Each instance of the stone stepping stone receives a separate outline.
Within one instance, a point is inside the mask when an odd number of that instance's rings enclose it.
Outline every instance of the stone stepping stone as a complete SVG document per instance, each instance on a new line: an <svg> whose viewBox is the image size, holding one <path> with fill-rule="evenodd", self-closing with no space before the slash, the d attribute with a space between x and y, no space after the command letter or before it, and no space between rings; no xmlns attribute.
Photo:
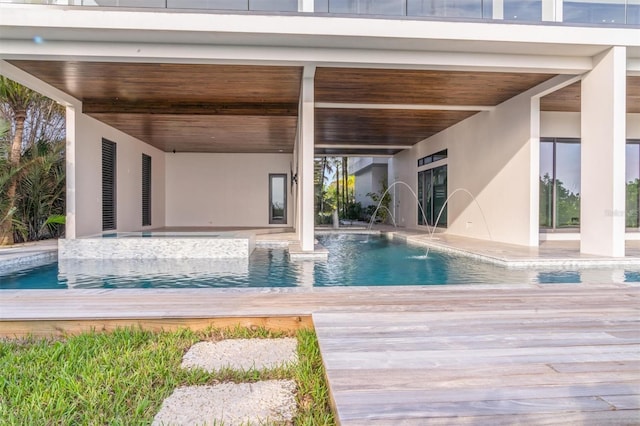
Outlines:
<svg viewBox="0 0 640 426"><path fill-rule="evenodd" d="M193 345L183 357L182 368L188 369L201 368L209 372L217 371L227 368L241 371L271 369L297 363L297 340L293 338L282 338L280 339L229 339L216 342L200 342Z"/></svg>
<svg viewBox="0 0 640 426"><path fill-rule="evenodd" d="M226 426L243 425L259 425L275 423L280 424L291 424L296 411L295 381L289 380L270 380L253 383L226 383L213 386L194 386L177 388L164 402L160 410L154 419L152 426L187 425L218 425L222 424Z"/></svg>

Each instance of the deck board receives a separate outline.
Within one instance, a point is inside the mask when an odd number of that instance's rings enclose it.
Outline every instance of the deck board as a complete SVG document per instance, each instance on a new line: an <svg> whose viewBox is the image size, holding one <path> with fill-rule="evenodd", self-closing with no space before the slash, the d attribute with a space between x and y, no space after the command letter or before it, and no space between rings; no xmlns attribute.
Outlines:
<svg viewBox="0 0 640 426"><path fill-rule="evenodd" d="M231 324L235 320L247 324L282 327L310 324L311 315L318 337L336 415L342 426L473 424L511 425L586 424L603 425L640 424L640 286L602 283L561 285L507 285L408 287L223 290L207 289L169 290L45 290L0 292L0 334L39 332L78 331L87 323L107 329L144 320L147 327L168 328L187 325L202 328L210 324Z"/></svg>
<svg viewBox="0 0 640 426"><path fill-rule="evenodd" d="M340 313L318 312L313 315L335 407L342 425L501 424L640 424L640 312L634 289L614 293L601 289L582 287L571 291L561 288L533 293L526 290L464 298L451 294L429 301L430 309L383 311L377 313L351 312Z"/></svg>

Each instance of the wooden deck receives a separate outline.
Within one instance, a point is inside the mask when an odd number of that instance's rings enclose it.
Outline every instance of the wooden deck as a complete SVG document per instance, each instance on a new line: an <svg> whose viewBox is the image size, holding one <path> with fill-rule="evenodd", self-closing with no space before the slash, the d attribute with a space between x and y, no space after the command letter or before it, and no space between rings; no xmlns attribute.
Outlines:
<svg viewBox="0 0 640 426"><path fill-rule="evenodd" d="M0 335L32 331L51 332L138 323L167 328L188 325L202 327L214 321L224 325L239 322L279 327L306 326L311 316L319 339L337 417L342 425L500 424L640 424L640 286L620 284L557 284L549 285L525 285L291 289L249 290L70 290L0 291Z"/></svg>
<svg viewBox="0 0 640 426"><path fill-rule="evenodd" d="M640 344L639 303L637 290L571 288L565 287L532 291L492 291L437 294L422 307L394 312L361 313L318 313L313 316L330 385L335 408L342 425L523 424L640 424Z"/></svg>

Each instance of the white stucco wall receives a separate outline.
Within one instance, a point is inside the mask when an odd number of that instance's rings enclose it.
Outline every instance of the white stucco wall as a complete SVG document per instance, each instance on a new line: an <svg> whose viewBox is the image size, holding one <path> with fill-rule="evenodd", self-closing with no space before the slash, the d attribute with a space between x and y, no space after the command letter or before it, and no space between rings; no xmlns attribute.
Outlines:
<svg viewBox="0 0 640 426"><path fill-rule="evenodd" d="M102 137L117 144L117 231L123 232L163 227L165 223L165 153L126 134L102 123L82 113L77 113L75 118L76 164L76 236L81 237L102 232L102 174L101 170L102 146ZM142 217L142 162L141 157L143 153L152 157L152 226L141 227Z"/></svg>
<svg viewBox="0 0 640 426"><path fill-rule="evenodd" d="M541 124L540 137L572 137L579 138L581 133L580 112L541 112ZM633 114L627 114L626 123L626 137L629 139L640 139L640 114L635 113Z"/></svg>
<svg viewBox="0 0 640 426"><path fill-rule="evenodd" d="M386 162L383 164L377 164L371 163L367 168L359 170L355 175L355 201L360 203L364 207L375 204L374 203L371 197L367 196L368 193L373 192L380 193L382 188L381 181L387 182L387 166Z"/></svg>
<svg viewBox="0 0 640 426"><path fill-rule="evenodd" d="M241 226L262 227L283 225L269 225L269 182L268 177L270 173L287 173L287 225L293 226L293 204L289 176L292 154L221 154L199 153L166 153L166 226Z"/></svg>
<svg viewBox="0 0 640 426"><path fill-rule="evenodd" d="M448 149L448 193L451 197L448 206L448 233L484 239L523 245L537 244L531 237L532 214L537 214L537 205L533 205L531 177L537 170L538 140L535 136L530 94L525 92L498 106L492 111L481 112L417 144L410 150L397 155L393 159L389 174L391 182L396 178L404 181L417 191L417 159L444 149ZM417 204L414 196L401 185L395 188L401 199L396 200L397 216L400 224L410 227L417 226ZM458 189L469 191L477 201L463 191L453 193Z"/></svg>
<svg viewBox="0 0 640 426"><path fill-rule="evenodd" d="M469 190L477 199L480 207L462 190L449 201L448 233L486 239L488 235L479 207L484 213L493 240L525 245L530 244L530 231L531 215L537 215L537 206L533 206L530 177L538 172L538 142L530 128L534 123L530 118L530 102L527 97L521 95L497 107L495 111L479 113L393 157L389 165L389 184L399 180L409 184L413 191L417 192L417 159L448 148L448 191L449 195L459 188ZM554 112L541 112L540 117L540 137L580 137L580 113ZM417 203L415 197L399 183L392 192L396 194L394 201L398 223L403 226L417 227ZM640 139L640 114L627 114L627 138Z"/></svg>

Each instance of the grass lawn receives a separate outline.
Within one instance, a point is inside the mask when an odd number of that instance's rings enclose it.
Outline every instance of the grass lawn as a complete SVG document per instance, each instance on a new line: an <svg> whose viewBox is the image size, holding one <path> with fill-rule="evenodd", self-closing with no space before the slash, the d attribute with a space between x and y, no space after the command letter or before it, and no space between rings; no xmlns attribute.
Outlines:
<svg viewBox="0 0 640 426"><path fill-rule="evenodd" d="M267 371L239 373L231 370L209 373L199 370L184 370L180 368L182 357L192 344L205 340L220 340L226 338L270 338L288 336L284 333L239 328L231 330L212 330L201 332L186 330L156 333L137 329L121 329L111 333L94 332L53 340L33 339L0 341L0 423L4 425L47 424L112 424L117 425L150 424L165 398L178 386L214 384L221 382L250 382L269 379L294 379L298 387L298 414L295 420L295 425L335 425L330 408L328 392L316 337L314 331L304 330L289 334L298 338L299 363L295 366Z"/></svg>

